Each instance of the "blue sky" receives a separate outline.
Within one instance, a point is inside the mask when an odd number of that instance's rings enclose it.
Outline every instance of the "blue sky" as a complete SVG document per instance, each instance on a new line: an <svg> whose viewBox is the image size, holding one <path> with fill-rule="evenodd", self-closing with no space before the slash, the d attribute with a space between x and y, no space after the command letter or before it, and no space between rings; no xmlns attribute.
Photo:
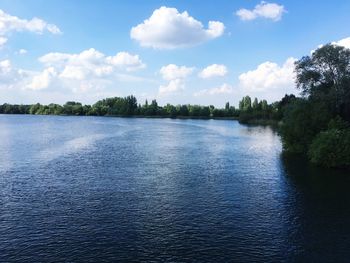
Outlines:
<svg viewBox="0 0 350 263"><path fill-rule="evenodd" d="M88 1L0 0L0 102L21 103L63 103L68 100L76 100L85 103L92 103L104 97L134 95L141 101L155 98L161 103L190 103L222 105L227 101L237 105L238 100L245 94L273 101L290 92L295 92L293 80L293 62L322 44L333 42L350 48L350 1L256 1L250 0L232 1Z"/></svg>

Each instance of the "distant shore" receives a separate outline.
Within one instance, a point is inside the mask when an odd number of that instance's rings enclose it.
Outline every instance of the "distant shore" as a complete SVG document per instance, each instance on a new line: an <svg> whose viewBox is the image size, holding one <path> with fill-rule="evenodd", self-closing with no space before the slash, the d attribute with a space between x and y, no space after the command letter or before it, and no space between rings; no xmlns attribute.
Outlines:
<svg viewBox="0 0 350 263"><path fill-rule="evenodd" d="M59 114L8 114L0 113L0 115L20 115L41 116L64 116L91 117L108 117L129 118L136 118L157 119L163 119L167 118L172 119L190 119L211 120L237 120L238 122L239 118L237 117L217 117L211 116L213 117L207 116L169 116L151 115L147 116L143 115L101 115L103 116L95 115L79 115Z"/></svg>

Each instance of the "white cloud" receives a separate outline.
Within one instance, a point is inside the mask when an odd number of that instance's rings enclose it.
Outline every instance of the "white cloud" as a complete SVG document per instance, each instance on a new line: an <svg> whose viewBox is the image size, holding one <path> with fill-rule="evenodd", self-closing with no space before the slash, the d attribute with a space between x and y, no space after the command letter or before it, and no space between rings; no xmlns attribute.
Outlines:
<svg viewBox="0 0 350 263"><path fill-rule="evenodd" d="M0 35L0 48L7 43L8 39L5 37L1 37Z"/></svg>
<svg viewBox="0 0 350 263"><path fill-rule="evenodd" d="M165 80L182 79L187 77L188 76L193 73L194 68L190 67L182 66L178 66L174 64L170 64L166 66L163 66L160 70L160 72L162 76Z"/></svg>
<svg viewBox="0 0 350 263"><path fill-rule="evenodd" d="M41 19L35 17L30 20L22 19L19 18L6 13L2 10L0 8L0 35L4 35L7 33L11 31L28 31L41 34L46 30L47 31L54 34L58 34L62 32L60 30L56 25L52 24L49 24L45 21Z"/></svg>
<svg viewBox="0 0 350 263"><path fill-rule="evenodd" d="M11 15L6 13L0 9L0 46L5 44L7 41L7 36L10 32L17 31L15 32L27 31L39 34L41 34L47 31L53 34L60 34L62 33L58 27L54 24L50 24L43 20L35 17L30 20L22 19Z"/></svg>
<svg viewBox="0 0 350 263"><path fill-rule="evenodd" d="M55 25L53 24L48 24L47 23L46 28L50 33L55 34L62 34L61 30Z"/></svg>
<svg viewBox="0 0 350 263"><path fill-rule="evenodd" d="M338 41L335 41L331 42L331 44L340 46L346 48L350 49L350 37L349 37L342 39ZM323 47L324 45L325 44L321 44L317 46L317 50L318 49ZM311 50L310 55L312 55L316 50L316 49L312 49L314 50Z"/></svg>
<svg viewBox="0 0 350 263"><path fill-rule="evenodd" d="M102 75L103 69L108 66L105 55L100 52L96 50L91 48L92 49L85 50L78 54L56 53L50 53L43 56L38 60L43 63L48 67L54 67L59 74L60 77L70 79L83 80L87 78L94 77ZM113 67L110 64L109 67Z"/></svg>
<svg viewBox="0 0 350 263"><path fill-rule="evenodd" d="M107 56L97 50L91 49L77 54L59 53L50 53L38 59L43 63L43 69L40 71L33 71L21 69L12 66L9 60L0 61L0 94L2 94L0 99L4 102L21 103L49 103L54 102L59 103L63 103L68 100L75 100L87 103L93 103L102 98L114 96L128 95L131 93L137 95L137 88L142 86L146 83L158 83L153 80L138 76L132 75L128 73L128 69L133 63L119 62L114 65Z"/></svg>
<svg viewBox="0 0 350 263"><path fill-rule="evenodd" d="M0 74L4 74L8 73L11 69L11 62L8 60L2 60L4 61L0 61Z"/></svg>
<svg viewBox="0 0 350 263"><path fill-rule="evenodd" d="M240 17L240 19L246 21L253 20L257 18L256 14L254 12L247 9L238 9L240 10L236 11L236 15Z"/></svg>
<svg viewBox="0 0 350 263"><path fill-rule="evenodd" d="M193 95L196 97L198 97L212 95L228 94L232 94L234 91L233 87L230 85L226 83L225 83L220 86L215 88L209 89L204 89L194 93Z"/></svg>
<svg viewBox="0 0 350 263"><path fill-rule="evenodd" d="M115 55L116 56L111 57L107 57L107 61L109 61L112 65L124 67L125 66L127 71L133 71L139 69L145 68L146 66L140 59L138 55L132 55L126 52L120 52Z"/></svg>
<svg viewBox="0 0 350 263"><path fill-rule="evenodd" d="M33 72L27 79L27 83L24 87L24 89L35 91L47 90L65 93L88 94L91 96L98 94L104 94L106 89L115 87L116 83L125 82L140 82L140 78L126 74L125 72L142 68L145 66L137 55L132 55L126 52L122 52L118 53L114 56L108 56L97 50L92 48L76 54L62 53L49 53L39 58L39 61L45 66L42 72Z"/></svg>
<svg viewBox="0 0 350 263"><path fill-rule="evenodd" d="M342 46L346 48L350 49L350 37L346 37L348 38L345 38L335 42L333 42L331 43L339 46Z"/></svg>
<svg viewBox="0 0 350 263"><path fill-rule="evenodd" d="M5 86L7 84L11 82L12 78L16 77L17 73L17 72L13 70L10 60L2 60L4 61L0 61L0 72L1 86Z"/></svg>
<svg viewBox="0 0 350 263"><path fill-rule="evenodd" d="M194 46L218 37L223 34L225 27L223 23L216 21L209 21L207 30L205 29L202 23L189 15L187 10L180 14L176 8L169 8L164 6L154 11L150 18L146 19L140 24L132 28L130 34L131 38L139 42L141 46L162 49L170 49Z"/></svg>
<svg viewBox="0 0 350 263"><path fill-rule="evenodd" d="M47 67L52 66L59 72L59 76L63 78L81 80L93 77L101 77L108 76L121 71L132 71L144 68L145 64L141 60L138 55L133 55L126 52L120 52L113 56L107 56L100 52L92 48L91 49L85 50L78 54L58 53L49 53L39 58L39 61L46 65Z"/></svg>
<svg viewBox="0 0 350 263"><path fill-rule="evenodd" d="M170 80L168 84L164 86L162 85L160 86L159 91L159 95L165 95L178 92L181 91L183 91L185 87L183 79L173 79L175 80Z"/></svg>
<svg viewBox="0 0 350 263"><path fill-rule="evenodd" d="M50 68L47 68L41 73L33 77L33 78L30 84L28 85L27 86L28 89L37 90L47 89L53 80L57 75L57 73L53 67L48 67Z"/></svg>
<svg viewBox="0 0 350 263"><path fill-rule="evenodd" d="M236 14L241 20L247 21L256 19L260 17L263 18L270 19L274 21L279 21L282 17L283 13L287 12L283 5L281 5L274 3L270 3L263 1L260 4L256 5L254 9L252 10L242 8L237 11Z"/></svg>
<svg viewBox="0 0 350 263"><path fill-rule="evenodd" d="M201 78L205 79L215 77L222 77L226 75L228 71L225 65L223 65L213 64L205 68L200 72L198 76Z"/></svg>
<svg viewBox="0 0 350 263"><path fill-rule="evenodd" d="M25 49L20 49L18 52L18 54L23 55L27 53L27 50Z"/></svg>
<svg viewBox="0 0 350 263"><path fill-rule="evenodd" d="M162 76L162 78L169 81L167 85L161 85L159 88L159 94L160 96L169 94L181 91L185 89L185 79L190 75L191 75L195 68L183 66L178 66L174 64L170 64L166 66L164 66L160 69L160 73Z"/></svg>
<svg viewBox="0 0 350 263"><path fill-rule="evenodd" d="M23 70L19 69L13 67L11 61L9 60L2 60L4 61L0 61L0 90L8 90L16 87L17 88L21 88L24 84L23 85L23 80L27 78L29 74L29 73ZM1 94L4 95L6 94Z"/></svg>
<svg viewBox="0 0 350 263"><path fill-rule="evenodd" d="M245 94L256 94L267 99L273 100L280 99L284 94L289 93L295 93L295 74L294 70L295 66L294 64L296 60L295 58L289 57L281 67L277 63L269 62L265 62L261 64L254 70L249 71L240 75L239 78L239 82L240 86Z"/></svg>

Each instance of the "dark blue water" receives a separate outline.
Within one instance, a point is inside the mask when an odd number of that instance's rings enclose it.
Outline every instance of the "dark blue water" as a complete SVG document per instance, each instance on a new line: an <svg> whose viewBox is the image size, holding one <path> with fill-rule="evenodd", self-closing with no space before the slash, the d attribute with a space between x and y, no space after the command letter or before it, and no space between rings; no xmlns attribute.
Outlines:
<svg viewBox="0 0 350 263"><path fill-rule="evenodd" d="M348 262L350 257L350 175L343 171L329 171L313 167L300 160L281 157L281 142L277 134L268 127L245 127L234 121L153 119L85 117L29 116L0 115L0 262L245 262Z"/></svg>

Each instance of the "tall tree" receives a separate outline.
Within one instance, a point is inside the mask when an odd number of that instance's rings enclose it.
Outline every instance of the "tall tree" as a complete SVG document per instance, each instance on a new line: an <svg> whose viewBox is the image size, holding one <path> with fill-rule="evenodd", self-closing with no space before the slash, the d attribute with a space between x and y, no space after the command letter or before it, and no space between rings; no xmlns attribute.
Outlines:
<svg viewBox="0 0 350 263"><path fill-rule="evenodd" d="M331 44L328 44L314 51L311 56L306 56L296 62L296 69L297 77L296 79L297 87L303 91L301 92L312 100L326 102L333 113L341 115L345 119L350 120L350 50L343 47Z"/></svg>

